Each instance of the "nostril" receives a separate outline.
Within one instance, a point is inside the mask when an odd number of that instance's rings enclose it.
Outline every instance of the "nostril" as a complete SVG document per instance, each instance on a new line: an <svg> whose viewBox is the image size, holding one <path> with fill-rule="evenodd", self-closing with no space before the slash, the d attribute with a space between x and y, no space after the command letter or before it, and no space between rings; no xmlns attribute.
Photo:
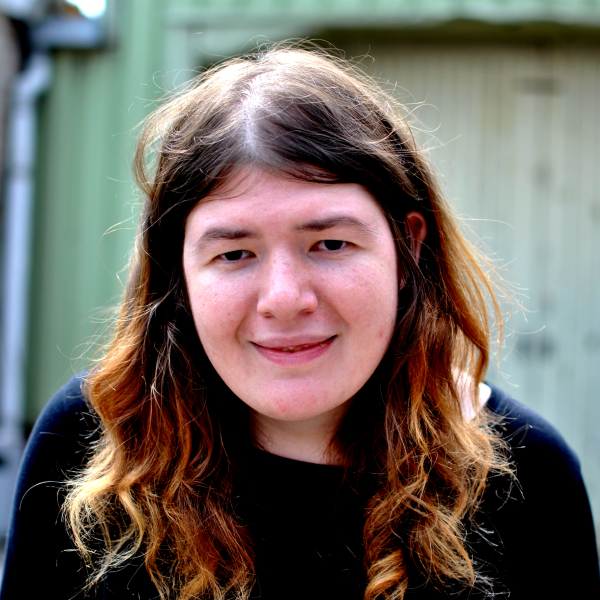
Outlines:
<svg viewBox="0 0 600 600"><path fill-rule="evenodd" d="M305 289L293 288L278 286L274 289L272 288L260 296L258 303L257 310L262 316L270 316L285 320L293 318L302 313L313 312L318 308L318 301L315 292L309 288Z"/></svg>
<svg viewBox="0 0 600 600"><path fill-rule="evenodd" d="M301 313L314 312L318 306L318 301L309 273L304 265L289 256L273 256L265 266L259 294L257 310L259 314L285 320L292 319Z"/></svg>

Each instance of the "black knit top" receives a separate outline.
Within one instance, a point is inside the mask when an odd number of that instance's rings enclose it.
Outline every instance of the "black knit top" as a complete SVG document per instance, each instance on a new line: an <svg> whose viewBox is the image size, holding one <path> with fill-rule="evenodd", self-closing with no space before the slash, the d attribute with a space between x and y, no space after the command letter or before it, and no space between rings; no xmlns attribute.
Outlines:
<svg viewBox="0 0 600 600"><path fill-rule="evenodd" d="M503 477L490 479L475 527L469 530L467 544L480 571L490 576L494 583L487 593L510 600L600 598L600 577L592 517L577 458L551 424L495 388L488 402L489 409L505 417L500 431L512 448L519 485L512 485ZM252 449L245 460L244 475L233 502L254 539L257 581L251 598L266 600L361 600L366 586L362 539L365 501L343 484L343 468L295 461ZM75 378L53 397L35 425L26 450L16 491L0 600L20 600L49 597L58 600L81 598L85 573L59 514L65 477L81 466L90 443L95 439L96 422L81 394L81 378ZM140 558L109 574L94 593L96 598L143 600L158 597ZM459 590L452 588L439 591L427 577L426 568L413 566L408 558L409 588L405 600L445 598ZM485 591L476 589L459 592L456 598L485 598Z"/></svg>

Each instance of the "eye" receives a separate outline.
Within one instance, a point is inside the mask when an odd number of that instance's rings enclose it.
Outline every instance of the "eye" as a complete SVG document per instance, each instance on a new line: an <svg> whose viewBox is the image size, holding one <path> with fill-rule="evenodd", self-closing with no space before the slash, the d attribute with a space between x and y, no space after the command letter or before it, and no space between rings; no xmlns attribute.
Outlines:
<svg viewBox="0 0 600 600"><path fill-rule="evenodd" d="M237 262L244 259L249 258L254 255L250 251L244 250L237 250L235 251L227 252L216 257L226 262Z"/></svg>
<svg viewBox="0 0 600 600"><path fill-rule="evenodd" d="M348 242L341 240L321 240L315 245L315 249L329 252L333 252L338 251L348 246Z"/></svg>

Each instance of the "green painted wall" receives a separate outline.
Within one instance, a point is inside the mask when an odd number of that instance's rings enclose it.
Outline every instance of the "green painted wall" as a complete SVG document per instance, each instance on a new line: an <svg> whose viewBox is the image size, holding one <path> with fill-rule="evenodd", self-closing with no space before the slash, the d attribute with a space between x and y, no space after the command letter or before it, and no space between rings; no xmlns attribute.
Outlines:
<svg viewBox="0 0 600 600"><path fill-rule="evenodd" d="M534 30L544 37L572 35L579 39L597 37L597 30L584 27L600 23L600 0L418 0L114 0L117 11L115 46L94 52L56 51L52 85L41 104L36 203L35 241L31 293L31 313L27 392L27 419L31 423L51 394L75 372L84 368L94 351L94 338L111 307L117 305L123 287L117 273L123 274L133 239L135 200L129 168L135 126L150 110L163 89L192 77L194 69L250 47L261 34L272 40L301 36L322 36L343 46L346 42L372 39L430 41L445 35L455 40L489 36L491 31L506 43L520 27L522 41L530 38Z"/></svg>
<svg viewBox="0 0 600 600"><path fill-rule="evenodd" d="M129 168L135 135L133 129L172 82L183 83L197 67L252 47L259 35L273 40L306 36L324 38L358 55L370 52L376 59L373 70L392 83L410 85L418 100L434 101L447 121L439 132L450 145L438 153L442 167L449 167L450 194L471 203L466 212L510 222L510 215L503 215L506 197L521 198L514 190L527 190L519 210L530 217L534 201L546 200L540 183L549 167L551 176L562 177L562 187L552 185L554 208L529 221L531 231L545 230L550 237L538 238L546 253L543 274L533 248L522 254L533 259L524 266L519 284L531 288L531 324L548 334L559 340L556 363L535 354L537 346L525 336L513 355L511 373L523 386L522 398L560 426L581 455L597 518L600 512L600 473L597 468L599 411L597 400L598 312L591 303L594 291L586 279L600 265L596 230L598 226L597 132L600 73L596 57L600 49L600 0L115 0L118 15L114 47L94 52L62 51L55 53L53 84L41 103L27 391L27 419L31 424L51 394L74 373L89 365L96 336L112 307L119 303L135 226L136 201ZM530 64L520 56L510 57L517 45L528 47L526 53L558 43L556 54L526 76L526 88L536 77L565 79L565 97L526 97L520 110L500 112L550 132L543 122L547 111L555 131L565 133L565 158L555 164L541 156L551 143L540 143L540 165L526 162L537 155L520 137L522 182L504 195L488 183L498 177L497 164L478 151L459 155L457 150L479 126L460 91L473 88L473 101L481 96L481 122L493 126L488 114L496 96L516 92L512 75ZM569 62L559 46L593 46L588 62ZM579 257L572 262L561 260L552 236L554 230L571 232L563 249ZM559 209L562 190L578 194L577 210ZM548 280L548 289L562 301L548 305L536 280ZM511 236L504 238L506 259L520 245ZM443 66L454 54L442 44L459 44L455 66ZM582 274L580 287L564 285L578 277L571 264ZM513 156L511 142L499 149L500 156ZM544 396L536 395L539 381L547 388ZM581 170L563 168L577 160ZM474 64L483 75L474 83ZM471 173L487 179L485 187ZM570 301L575 289L582 298ZM496 136L512 131L507 125ZM516 360L525 357L523 369ZM432 108L434 126L438 113Z"/></svg>
<svg viewBox="0 0 600 600"><path fill-rule="evenodd" d="M393 17L406 22L413 20L441 21L456 18L471 18L501 22L516 20L558 20L568 22L600 17L600 0L170 0L170 12L182 11L201 19L211 15L238 14L253 15L257 14L270 15L287 13L317 17L333 15L343 19L355 15L360 16L363 23L380 18L388 20Z"/></svg>
<svg viewBox="0 0 600 600"><path fill-rule="evenodd" d="M35 216L35 234L31 295L30 346L28 366L27 420L31 423L52 393L75 372L84 368L93 349L90 344L107 314L107 308L118 303L122 288L118 275L126 264L133 237L135 201L129 167L135 125L147 114L160 91L152 79L161 66L163 49L162 15L165 3L153 0L133 0L119 3L116 42L113 48L90 52L62 51L55 53L52 86L41 102Z"/></svg>

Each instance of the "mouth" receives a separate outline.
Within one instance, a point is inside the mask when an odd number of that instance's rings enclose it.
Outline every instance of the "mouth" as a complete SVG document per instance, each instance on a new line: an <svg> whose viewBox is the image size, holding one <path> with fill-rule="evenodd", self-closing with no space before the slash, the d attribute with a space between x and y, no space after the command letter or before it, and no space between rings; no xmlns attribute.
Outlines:
<svg viewBox="0 0 600 600"><path fill-rule="evenodd" d="M320 341L308 343L283 346L266 346L255 343L253 345L263 357L279 366L300 366L312 362L320 357L327 352L338 335L333 336Z"/></svg>
<svg viewBox="0 0 600 600"><path fill-rule="evenodd" d="M333 336L320 342L302 344L290 346L276 347L260 346L260 347L281 352L293 353L315 348L322 346L333 340L337 336Z"/></svg>

